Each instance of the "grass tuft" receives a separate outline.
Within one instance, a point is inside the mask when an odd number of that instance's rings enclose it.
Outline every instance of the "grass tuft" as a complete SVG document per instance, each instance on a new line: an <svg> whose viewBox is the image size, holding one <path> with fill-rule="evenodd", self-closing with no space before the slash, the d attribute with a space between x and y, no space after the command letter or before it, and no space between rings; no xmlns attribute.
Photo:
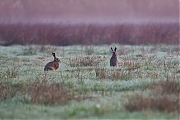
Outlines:
<svg viewBox="0 0 180 120"><path fill-rule="evenodd" d="M5 81L3 82L7 81L6 82L12 79L13 78L15 78L19 76L19 73L20 65L18 65L14 63L10 63L9 65L4 68L1 68L2 73L0 74L1 82Z"/></svg>
<svg viewBox="0 0 180 120"><path fill-rule="evenodd" d="M92 55L94 52L94 48L92 46L89 46L85 47L85 53L88 55Z"/></svg>
<svg viewBox="0 0 180 120"><path fill-rule="evenodd" d="M72 67L81 67L94 66L98 66L102 61L103 63L103 58L102 60L101 56L74 56L76 57L71 57L69 60L69 65Z"/></svg>
<svg viewBox="0 0 180 120"><path fill-rule="evenodd" d="M179 84L177 81L173 80L174 81L168 79L165 81L161 80L158 84L149 86L149 88L150 88L156 91L157 90L161 93L153 92L152 91L152 95L148 96L148 97L142 94L142 95L139 94L133 95L128 98L128 102L124 104L124 106L127 110L132 111L136 111L153 110L157 110L162 111L173 112L175 111L180 112L180 106L179 97L180 89ZM161 90L163 91L160 91Z"/></svg>
<svg viewBox="0 0 180 120"><path fill-rule="evenodd" d="M0 94L0 100L4 101L12 99L17 95L21 95L23 98L21 99L25 99L22 101L28 102L32 104L38 104L49 105L62 104L66 103L71 100L74 100L79 101L83 99L87 99L92 97L81 97L81 94L76 92L76 93L71 91L70 89L68 90L65 88L60 84L49 84L41 82L34 82L36 83L28 84L22 84L10 85L1 84L0 87L0 91L2 91L2 94Z"/></svg>
<svg viewBox="0 0 180 120"><path fill-rule="evenodd" d="M128 80L132 78L132 74L131 76L130 71L126 70L123 70L119 68L109 68L101 67L97 67L95 68L96 76L98 79L105 79L116 80L120 80L118 79L123 80Z"/></svg>
<svg viewBox="0 0 180 120"><path fill-rule="evenodd" d="M128 103L124 104L124 108L125 106L126 110L131 111L136 111L153 110L153 111L156 110L169 112L180 111L180 104L178 103L179 101L178 97L174 96L173 97L168 95L161 95L155 96L157 95L152 95L148 97L146 97L143 95L141 95L137 94L132 96L128 99Z"/></svg>

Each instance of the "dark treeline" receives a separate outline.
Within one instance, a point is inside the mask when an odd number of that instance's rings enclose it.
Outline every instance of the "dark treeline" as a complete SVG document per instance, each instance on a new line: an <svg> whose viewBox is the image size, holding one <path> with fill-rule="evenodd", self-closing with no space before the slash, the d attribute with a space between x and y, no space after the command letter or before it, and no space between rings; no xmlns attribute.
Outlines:
<svg viewBox="0 0 180 120"><path fill-rule="evenodd" d="M179 23L153 23L149 24L111 24L107 25L93 24L70 24L66 25L62 24L0 24L0 40L1 45L5 45L22 44L20 45L37 44L45 45L47 44L64 46L62 45L71 45L80 44L84 45L95 44L93 45L108 44L114 43L123 44L129 44L133 45L146 44L179 44Z"/></svg>

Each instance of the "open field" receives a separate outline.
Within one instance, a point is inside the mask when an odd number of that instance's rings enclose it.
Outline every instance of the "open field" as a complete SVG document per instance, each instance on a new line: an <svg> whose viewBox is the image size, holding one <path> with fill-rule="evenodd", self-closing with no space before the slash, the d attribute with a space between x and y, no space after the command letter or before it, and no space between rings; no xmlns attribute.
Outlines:
<svg viewBox="0 0 180 120"><path fill-rule="evenodd" d="M52 46L31 45L25 46L18 45L8 46L0 46L0 119L13 119L11 118L22 119L28 118L37 119L76 118L89 118L93 119L98 118L122 118L126 119L151 118L164 119L162 118L173 119L179 119L180 105L180 87L179 83L180 71L180 49L178 45L162 45L136 46L112 44L113 45L85 46L78 46L78 45L62 47ZM51 53L55 52L57 56L61 61L60 68L55 71L44 72L43 70L46 63L53 60ZM110 46L117 46L118 66L113 68L109 66L109 60L111 56Z"/></svg>

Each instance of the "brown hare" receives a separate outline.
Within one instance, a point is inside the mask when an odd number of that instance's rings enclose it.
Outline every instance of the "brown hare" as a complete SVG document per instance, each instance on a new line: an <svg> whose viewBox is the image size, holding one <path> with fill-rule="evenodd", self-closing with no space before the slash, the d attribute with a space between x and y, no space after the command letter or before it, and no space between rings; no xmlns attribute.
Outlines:
<svg viewBox="0 0 180 120"><path fill-rule="evenodd" d="M44 68L44 71L53 70L55 70L59 68L59 64L60 62L59 58L56 57L55 53L52 53L53 57L54 57L54 61L52 61L46 64Z"/></svg>
<svg viewBox="0 0 180 120"><path fill-rule="evenodd" d="M111 46L112 56L110 60L110 66L117 66L117 60L118 62L117 58L116 53L117 48L115 47L113 51L113 48Z"/></svg>

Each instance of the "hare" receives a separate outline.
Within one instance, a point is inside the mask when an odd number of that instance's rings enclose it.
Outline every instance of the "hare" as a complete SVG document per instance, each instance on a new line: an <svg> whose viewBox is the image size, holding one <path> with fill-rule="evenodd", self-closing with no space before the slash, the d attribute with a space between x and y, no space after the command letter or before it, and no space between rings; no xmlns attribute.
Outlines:
<svg viewBox="0 0 180 120"><path fill-rule="evenodd" d="M112 56L110 60L110 66L117 66L117 60L118 62L117 58L116 53L117 48L115 47L113 51L113 48L111 46Z"/></svg>
<svg viewBox="0 0 180 120"><path fill-rule="evenodd" d="M53 70L55 70L59 68L60 59L56 57L55 53L52 53L53 57L54 57L54 61L52 61L46 64L44 68L44 71Z"/></svg>

